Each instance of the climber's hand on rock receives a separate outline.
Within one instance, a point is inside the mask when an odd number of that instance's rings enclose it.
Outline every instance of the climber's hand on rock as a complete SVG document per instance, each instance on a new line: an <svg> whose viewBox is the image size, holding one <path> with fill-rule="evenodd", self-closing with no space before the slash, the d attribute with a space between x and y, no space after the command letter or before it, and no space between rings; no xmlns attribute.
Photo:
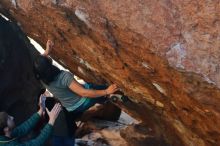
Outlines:
<svg viewBox="0 0 220 146"><path fill-rule="evenodd" d="M44 53L41 55L45 56L48 56L50 53L54 45L55 44L51 41L53 40L48 39L47 43L46 44L46 49Z"/></svg>
<svg viewBox="0 0 220 146"><path fill-rule="evenodd" d="M48 48L46 49L52 49L52 48L54 45L53 41L49 39L48 39L46 47Z"/></svg>
<svg viewBox="0 0 220 146"><path fill-rule="evenodd" d="M112 94L116 91L118 90L118 88L116 84L114 84L110 85L106 90L106 93L107 95Z"/></svg>

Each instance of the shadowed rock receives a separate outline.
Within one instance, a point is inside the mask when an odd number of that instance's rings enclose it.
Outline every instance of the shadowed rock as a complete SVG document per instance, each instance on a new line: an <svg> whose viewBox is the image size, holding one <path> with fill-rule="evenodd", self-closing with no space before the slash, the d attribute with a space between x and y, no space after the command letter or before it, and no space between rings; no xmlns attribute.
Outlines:
<svg viewBox="0 0 220 146"><path fill-rule="evenodd" d="M33 47L26 36L16 24L12 22L7 21L0 16L0 100L1 102L0 107L0 111L4 110L15 117L17 124L27 118L35 112L37 111L37 104L38 94L40 91L40 86L39 82L35 78L33 72L33 59L32 61L33 55L37 52L34 52Z"/></svg>

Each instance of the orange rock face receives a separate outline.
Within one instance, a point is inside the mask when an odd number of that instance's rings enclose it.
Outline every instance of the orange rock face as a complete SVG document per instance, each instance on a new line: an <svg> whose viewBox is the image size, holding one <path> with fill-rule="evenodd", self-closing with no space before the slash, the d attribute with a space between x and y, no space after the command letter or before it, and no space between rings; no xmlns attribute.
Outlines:
<svg viewBox="0 0 220 146"><path fill-rule="evenodd" d="M73 72L87 81L100 82L114 82L120 86L123 90L131 98L132 103L119 104L123 108L138 118L150 125L158 137L163 136L171 145L200 146L216 146L220 144L220 118L219 114L220 94L219 90L220 84L219 66L220 30L220 2L216 0L209 1L171 0L162 1L148 0L139 1L135 0L122 1L104 0L95 1L87 0L83 1L71 0L40 0L36 1L32 0L0 0L0 11L13 20L17 21L26 33L41 44L45 44L48 37L52 38L56 44L52 53L52 57L65 65Z"/></svg>

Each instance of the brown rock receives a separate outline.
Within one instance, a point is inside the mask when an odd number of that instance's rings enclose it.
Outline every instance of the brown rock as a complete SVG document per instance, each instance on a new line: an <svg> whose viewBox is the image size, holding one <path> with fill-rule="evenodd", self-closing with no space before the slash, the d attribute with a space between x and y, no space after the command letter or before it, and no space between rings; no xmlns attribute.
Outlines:
<svg viewBox="0 0 220 146"><path fill-rule="evenodd" d="M86 121L92 118L96 118L104 120L113 121L117 121L119 118L121 113L121 109L115 105L109 102L106 103L102 105L101 104L97 104L89 109L85 112L84 112L82 116L81 115L79 121Z"/></svg>
<svg viewBox="0 0 220 146"><path fill-rule="evenodd" d="M164 140L162 137L155 137L154 132L153 130L146 125L138 124L137 125L133 125L129 126L125 129L120 131L120 135L127 141L129 142L128 145L131 146L150 146L168 146L168 145Z"/></svg>
<svg viewBox="0 0 220 146"><path fill-rule="evenodd" d="M87 81L102 83L107 82L112 82L116 83L130 96L133 103L127 103L120 106L145 122L149 123L150 127L154 130L156 136L163 135L168 142L173 145L179 145L192 146L197 145L201 146L208 145L212 146L220 144L220 119L219 114L220 94L219 89L220 85L219 66L220 28L219 26L220 4L218 0L206 1L172 0L160 1L148 0L138 1L134 0L124 1L120 0L116 1L108 0L93 1L89 0L82 1L72 0L73 1L61 0L57 1L47 0L32 1L28 0L0 0L0 11L12 19L17 21L25 32L41 44L45 44L48 37L52 37L55 43L55 47L52 56L57 60L65 65L73 72Z"/></svg>

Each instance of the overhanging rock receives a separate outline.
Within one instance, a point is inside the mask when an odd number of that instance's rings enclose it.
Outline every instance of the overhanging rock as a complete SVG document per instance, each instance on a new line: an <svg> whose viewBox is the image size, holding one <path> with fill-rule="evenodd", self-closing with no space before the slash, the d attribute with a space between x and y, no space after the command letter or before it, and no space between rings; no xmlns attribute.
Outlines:
<svg viewBox="0 0 220 146"><path fill-rule="evenodd" d="M27 34L43 45L49 36L54 40L55 46L52 55L56 60L62 63L66 66L73 72L87 81L102 83L107 82L114 82L123 89L126 94L130 96L133 103L129 105L121 105L124 109L153 127L158 136L163 135L171 145L200 146L209 145L211 146L220 144L220 121L219 112L220 94L219 90L220 84L219 68L220 26L220 4L218 0L208 1L179 1L175 0L159 1L150 0L138 1L134 0L125 2L121 0L116 1L106 0L95 1L39 0L0 0L0 9L3 14L16 21Z"/></svg>

